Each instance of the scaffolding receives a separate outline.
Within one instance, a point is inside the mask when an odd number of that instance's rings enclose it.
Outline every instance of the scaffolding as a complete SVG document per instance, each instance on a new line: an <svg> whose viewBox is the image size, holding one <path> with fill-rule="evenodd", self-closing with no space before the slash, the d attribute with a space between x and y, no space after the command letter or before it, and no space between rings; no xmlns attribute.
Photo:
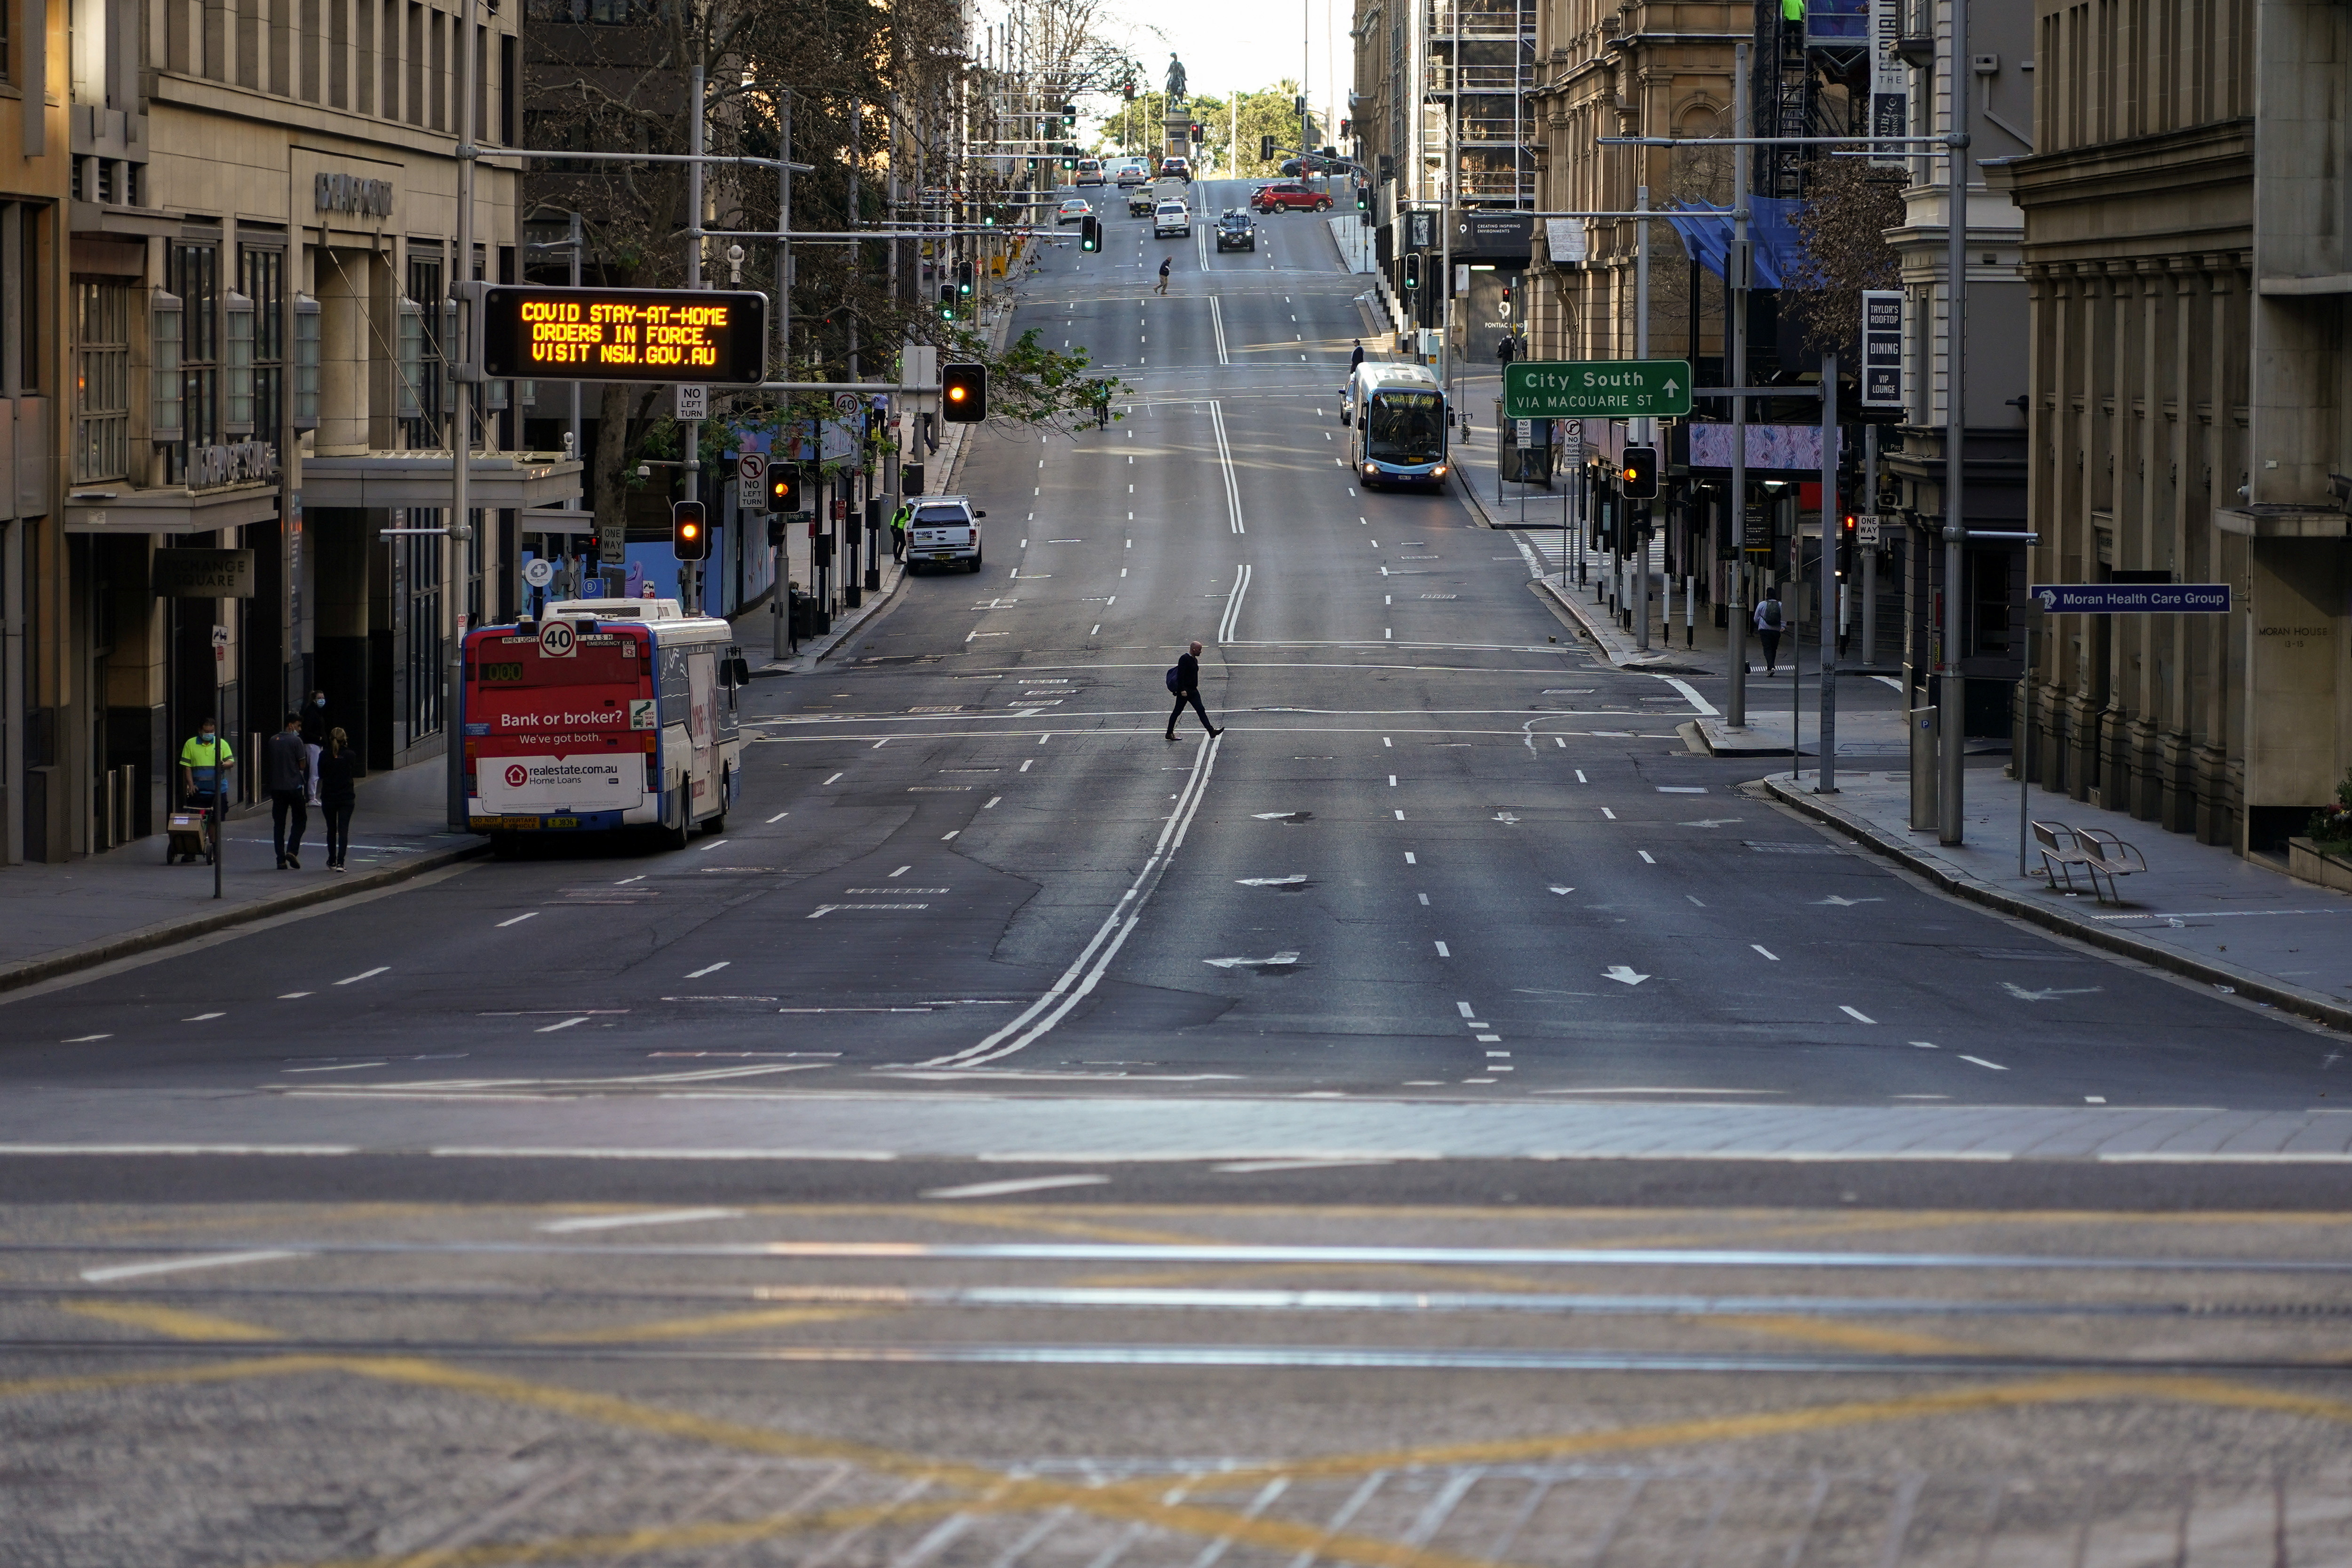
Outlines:
<svg viewBox="0 0 2352 1568"><path fill-rule="evenodd" d="M1527 95L1536 88L1536 0L1433 0L1429 7L1424 103L1438 109L1452 130L1453 185L1458 204L1470 206L1530 209L1536 205L1535 152Z"/></svg>

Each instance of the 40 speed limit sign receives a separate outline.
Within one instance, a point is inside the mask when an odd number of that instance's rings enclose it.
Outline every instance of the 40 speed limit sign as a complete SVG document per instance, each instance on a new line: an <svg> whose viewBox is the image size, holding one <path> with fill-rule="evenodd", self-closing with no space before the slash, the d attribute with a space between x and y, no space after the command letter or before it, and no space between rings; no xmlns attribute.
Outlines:
<svg viewBox="0 0 2352 1568"><path fill-rule="evenodd" d="M550 658L570 658L576 651L575 631L569 621L552 620L542 625L539 637L541 657Z"/></svg>

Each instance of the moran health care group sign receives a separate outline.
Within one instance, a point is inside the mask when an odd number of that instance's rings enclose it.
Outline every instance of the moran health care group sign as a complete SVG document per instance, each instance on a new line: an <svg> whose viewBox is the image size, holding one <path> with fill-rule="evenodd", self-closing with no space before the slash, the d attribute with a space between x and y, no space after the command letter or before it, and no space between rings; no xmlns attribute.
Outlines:
<svg viewBox="0 0 2352 1568"><path fill-rule="evenodd" d="M2231 608L2231 584L2186 584L2112 583L2099 584L2033 584L2028 592L2045 614L2227 613Z"/></svg>

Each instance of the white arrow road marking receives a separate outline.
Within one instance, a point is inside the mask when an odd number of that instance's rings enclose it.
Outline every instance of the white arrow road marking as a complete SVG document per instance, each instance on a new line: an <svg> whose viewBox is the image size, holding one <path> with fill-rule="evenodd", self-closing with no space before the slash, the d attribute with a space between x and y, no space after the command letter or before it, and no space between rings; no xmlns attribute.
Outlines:
<svg viewBox="0 0 2352 1568"><path fill-rule="evenodd" d="M1876 1021L1853 1006L1842 1005L1840 1009L1858 1022L1867 1025L1874 1025Z"/></svg>
<svg viewBox="0 0 2352 1568"><path fill-rule="evenodd" d="M1885 901L1881 898L1852 899L1833 895L1822 900L1815 901L1818 905L1839 907L1853 907L1870 902Z"/></svg>
<svg viewBox="0 0 2352 1568"><path fill-rule="evenodd" d="M1732 818L1721 819L1709 818L1682 822L1677 825L1704 828L1737 824L1744 819Z"/></svg>
<svg viewBox="0 0 2352 1568"><path fill-rule="evenodd" d="M1282 887L1305 886L1308 879L1304 873L1277 878L1259 878L1236 879L1236 885L1250 887Z"/></svg>
<svg viewBox="0 0 2352 1568"><path fill-rule="evenodd" d="M1557 895L1562 895L1572 893L1575 889L1571 887L1566 887L1555 885L1549 887L1550 891Z"/></svg>
<svg viewBox="0 0 2352 1568"><path fill-rule="evenodd" d="M1496 813L1492 819L1508 825L1516 825L1521 819L1514 814L1507 812Z"/></svg>
<svg viewBox="0 0 2352 1568"><path fill-rule="evenodd" d="M1221 968L1247 967L1285 967L1296 964L1302 955L1296 951L1281 951L1265 958L1231 957L1204 960L1203 963Z"/></svg>
<svg viewBox="0 0 2352 1568"><path fill-rule="evenodd" d="M2002 982L2003 988L2018 999L2027 1001L2042 1001L2065 995L2095 994L2104 988L2097 987L2064 989L2054 988L2029 990L2010 982Z"/></svg>
<svg viewBox="0 0 2352 1568"><path fill-rule="evenodd" d="M1628 966L1620 964L1612 966L1604 972L1604 977L1617 981L1629 986L1637 986L1651 976L1635 972Z"/></svg>
<svg viewBox="0 0 2352 1568"><path fill-rule="evenodd" d="M2009 1070L2005 1067L1974 1056L1963 1055L1958 1058L1991 1070L2001 1071Z"/></svg>
<svg viewBox="0 0 2352 1568"><path fill-rule="evenodd" d="M1254 814L1254 819L1296 823L1304 822L1311 817L1312 813L1297 812L1271 812L1267 813Z"/></svg>

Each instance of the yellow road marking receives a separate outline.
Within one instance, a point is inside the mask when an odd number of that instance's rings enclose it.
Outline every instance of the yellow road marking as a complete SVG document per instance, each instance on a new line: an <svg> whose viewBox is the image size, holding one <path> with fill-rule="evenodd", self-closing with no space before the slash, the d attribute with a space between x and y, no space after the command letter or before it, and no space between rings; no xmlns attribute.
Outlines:
<svg viewBox="0 0 2352 1568"><path fill-rule="evenodd" d="M119 1300L84 1300L58 1303L64 1310L126 1326L144 1329L179 1340L203 1342L284 1340L296 1337L273 1329L155 1304Z"/></svg>
<svg viewBox="0 0 2352 1568"><path fill-rule="evenodd" d="M231 1382L258 1376L277 1376L343 1370L343 1363L337 1358L302 1355L279 1355L112 1373L72 1374L0 1382L0 1399L30 1398L50 1395L194 1383Z"/></svg>
<svg viewBox="0 0 2352 1568"><path fill-rule="evenodd" d="M614 1328L534 1335L525 1342L556 1344L621 1343L640 1341L712 1337L756 1330L873 1316L879 1308L845 1306L836 1308L798 1307L753 1310L669 1320Z"/></svg>
<svg viewBox="0 0 2352 1568"><path fill-rule="evenodd" d="M1684 1318L1682 1321L1723 1324L1776 1336L1873 1353L1928 1356L1951 1355L1979 1356L1993 1352L1984 1345L1900 1331L1879 1329L1864 1324L1790 1315L1754 1315L1702 1319Z"/></svg>

